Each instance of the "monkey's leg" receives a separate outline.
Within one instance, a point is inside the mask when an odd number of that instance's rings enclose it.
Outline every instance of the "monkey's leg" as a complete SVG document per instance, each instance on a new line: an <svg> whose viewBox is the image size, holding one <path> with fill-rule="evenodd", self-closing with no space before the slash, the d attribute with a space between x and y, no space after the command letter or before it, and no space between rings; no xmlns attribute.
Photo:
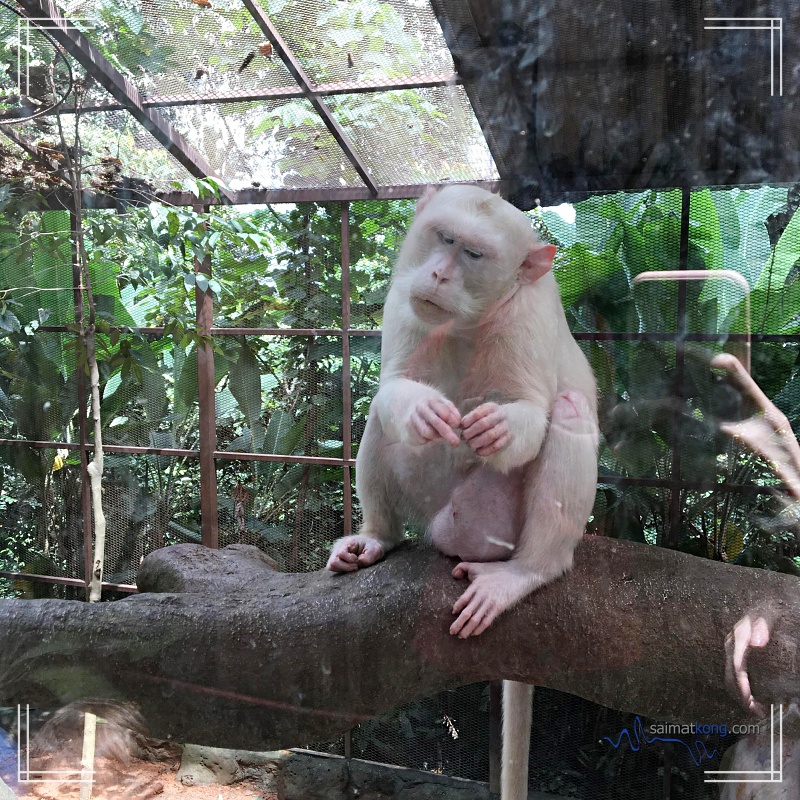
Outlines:
<svg viewBox="0 0 800 800"><path fill-rule="evenodd" d="M528 793L528 768L534 687L526 684L510 681L503 681L503 712L501 786L501 800L526 800Z"/></svg>
<svg viewBox="0 0 800 800"><path fill-rule="evenodd" d="M522 530L517 548L509 561L484 563L462 562L453 570L453 577L470 579L470 586L454 605L453 613L459 615L449 630L462 638L482 633L494 619L531 592L558 577L571 566L573 551L581 536L594 502L597 472L597 425L589 402L581 392L570 391L562 394L553 405L551 424L540 456L529 469L524 490Z"/></svg>
<svg viewBox="0 0 800 800"><path fill-rule="evenodd" d="M449 445L439 441L423 446L414 446L389 440L383 430L378 415L371 414L357 455L356 472L356 488L363 512L362 524L357 534L342 538L333 544L327 568L337 572L347 572L371 565L382 558L403 540L403 523L408 520L427 522L446 503L451 491L450 475L452 467L448 454Z"/></svg>
<svg viewBox="0 0 800 800"><path fill-rule="evenodd" d="M375 563L400 542L403 536L402 521L397 512L397 503L392 501L390 490L393 474L387 454L394 448L389 446L376 415L370 415L358 453L356 467L356 489L362 508L362 523L357 534L344 537L334 542L327 565L329 570L337 572L349 572Z"/></svg>

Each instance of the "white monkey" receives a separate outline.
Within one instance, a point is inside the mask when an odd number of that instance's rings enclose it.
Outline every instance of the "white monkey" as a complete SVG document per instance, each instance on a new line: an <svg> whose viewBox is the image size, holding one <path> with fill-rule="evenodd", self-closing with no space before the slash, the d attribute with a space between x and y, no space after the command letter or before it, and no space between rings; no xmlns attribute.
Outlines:
<svg viewBox="0 0 800 800"><path fill-rule="evenodd" d="M588 363L570 334L551 267L556 247L539 242L526 215L497 196L474 186L458 185L424 192L399 255L384 310L380 384L357 455L356 486L364 514L360 532L335 542L327 567L345 573L374 564L401 541L406 520L426 527L428 537L441 552L461 560L452 572L454 579L469 578L470 585L454 606L451 633L464 638L482 633L500 613L571 567L573 553L593 506L597 475L597 422L595 381ZM526 798L532 687L506 681L504 689L502 800Z"/></svg>

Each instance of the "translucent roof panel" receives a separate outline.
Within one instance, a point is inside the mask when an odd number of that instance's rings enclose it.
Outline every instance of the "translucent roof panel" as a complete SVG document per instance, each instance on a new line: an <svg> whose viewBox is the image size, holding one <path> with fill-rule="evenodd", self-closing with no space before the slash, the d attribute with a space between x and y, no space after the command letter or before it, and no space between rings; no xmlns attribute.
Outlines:
<svg viewBox="0 0 800 800"><path fill-rule="evenodd" d="M59 0L62 13L106 60L95 56L66 39L57 48L70 61L76 77L89 72L81 102L89 105L84 141L96 147L99 143L122 162L122 173L145 177L161 189L189 175L144 129L153 130L160 141L182 150L196 178L210 170L234 189L334 189L410 185L451 180L493 180L498 174L464 89L454 84L454 63L428 0L246 0L128 0L111 3ZM123 78L138 91L140 98L132 98ZM133 119L113 109L122 105L132 112ZM74 92L62 107L62 111L75 105ZM150 114L161 115L162 121L145 118Z"/></svg>
<svg viewBox="0 0 800 800"><path fill-rule="evenodd" d="M378 93L367 95L344 95L328 98L328 102L336 117L378 183L384 185L491 179L499 177L463 86L451 86Z"/></svg>
<svg viewBox="0 0 800 800"><path fill-rule="evenodd" d="M287 102L271 101L182 106L161 109L163 114L194 148L200 152L232 189L248 188L256 183L266 188L301 188L353 186L363 185L353 167L308 101L304 99L295 99Z"/></svg>
<svg viewBox="0 0 800 800"><path fill-rule="evenodd" d="M103 3L89 10L86 3L70 2L62 5L67 16L70 7L96 24L87 36L134 84L146 98L181 96L209 97L239 95L255 89L296 87L295 82L281 60L275 54L268 58L258 50L266 41L258 26L240 0L214 0L206 6L186 0L135 0L113 10ZM252 59L239 71L252 53Z"/></svg>
<svg viewBox="0 0 800 800"><path fill-rule="evenodd" d="M262 0L262 5L303 66L310 79L317 83L352 81L378 81L393 78L454 72L453 61L438 23L433 14L428 0L392 0L388 2L333 2L329 0Z"/></svg>

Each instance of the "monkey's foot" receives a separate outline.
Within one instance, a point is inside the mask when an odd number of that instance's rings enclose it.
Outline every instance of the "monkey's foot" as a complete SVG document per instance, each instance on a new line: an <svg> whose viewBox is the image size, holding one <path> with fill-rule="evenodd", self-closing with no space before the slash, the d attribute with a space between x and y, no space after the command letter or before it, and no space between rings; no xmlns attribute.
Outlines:
<svg viewBox="0 0 800 800"><path fill-rule="evenodd" d="M352 535L341 539L334 543L326 568L335 572L347 572L354 571L360 568L372 565L384 556L384 550L381 544L374 538L363 535Z"/></svg>
<svg viewBox="0 0 800 800"><path fill-rule="evenodd" d="M480 635L502 613L513 606L539 585L536 576L519 568L510 562L462 562L453 569L452 576L457 579L468 578L471 585L456 602L453 608L453 614L459 615L450 628L450 633L461 638Z"/></svg>

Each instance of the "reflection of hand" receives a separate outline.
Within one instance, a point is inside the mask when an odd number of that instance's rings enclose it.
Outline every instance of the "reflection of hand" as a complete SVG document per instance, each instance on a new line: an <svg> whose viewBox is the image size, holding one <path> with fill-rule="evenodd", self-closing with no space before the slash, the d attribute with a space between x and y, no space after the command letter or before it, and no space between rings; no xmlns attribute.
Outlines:
<svg viewBox="0 0 800 800"><path fill-rule="evenodd" d="M729 685L738 693L740 700L747 709L759 717L764 717L766 713L762 705L756 701L752 694L746 664L748 652L751 647L762 648L768 643L770 636L770 629L767 621L764 617L747 614L736 623L733 629L727 636L725 641L726 657L726 679Z"/></svg>
<svg viewBox="0 0 800 800"><path fill-rule="evenodd" d="M734 423L723 423L720 428L730 436L740 441L752 451L766 460L771 467L785 484L788 491L793 498L800 499L800 448L787 418L766 396L738 359L730 353L716 355L711 361L711 367L725 370L730 381L744 393L756 406L758 413L746 420Z"/></svg>

